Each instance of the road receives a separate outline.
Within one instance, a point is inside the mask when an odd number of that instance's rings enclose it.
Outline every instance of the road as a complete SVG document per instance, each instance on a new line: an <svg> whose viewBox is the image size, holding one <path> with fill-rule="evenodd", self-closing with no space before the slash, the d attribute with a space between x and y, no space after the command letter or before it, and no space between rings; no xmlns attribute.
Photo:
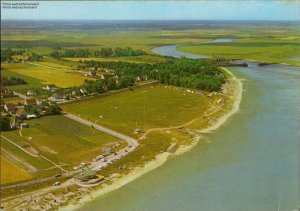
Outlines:
<svg viewBox="0 0 300 211"><path fill-rule="evenodd" d="M48 66L35 63L28 62L26 63L31 65L43 67L48 69L57 70L64 70L62 69Z"/></svg>
<svg viewBox="0 0 300 211"><path fill-rule="evenodd" d="M65 114L65 116L69 118L82 124L86 125L95 129L113 136L123 140L127 142L128 146L127 147L120 150L115 154L110 154L112 155L107 156L103 159L96 161L92 162L90 166L89 167L94 170L98 171L105 167L116 160L120 159L125 156L129 153L133 151L139 144L137 140L133 138L118 132L102 126L91 122L84 119L71 114Z"/></svg>
<svg viewBox="0 0 300 211"><path fill-rule="evenodd" d="M32 153L26 150L17 144L15 143L11 140L7 138L2 135L1 134L1 138L2 138L7 141L9 142L24 152L30 155L30 156L38 158L38 157L43 159L49 162L55 166L56 167L62 170L63 172L68 173L67 171L60 166L49 159L43 156L40 156Z"/></svg>
<svg viewBox="0 0 300 211"><path fill-rule="evenodd" d="M13 94L23 99L28 99L28 97L27 96L17 92L13 91Z"/></svg>
<svg viewBox="0 0 300 211"><path fill-rule="evenodd" d="M137 140L133 138L118 132L108 128L102 126L98 124L93 123L89 121L74 115L67 113L69 114L64 114L64 116L69 118L82 124L84 124L90 127L92 127L98 130L113 136L121 139L127 142L129 144L127 145L132 145L134 148L134 146L138 146L138 144Z"/></svg>

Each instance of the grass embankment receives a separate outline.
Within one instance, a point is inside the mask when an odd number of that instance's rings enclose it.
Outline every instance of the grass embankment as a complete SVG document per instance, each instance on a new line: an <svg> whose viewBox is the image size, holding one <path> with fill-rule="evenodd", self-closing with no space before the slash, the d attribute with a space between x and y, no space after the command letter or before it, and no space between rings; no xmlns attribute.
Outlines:
<svg viewBox="0 0 300 211"><path fill-rule="evenodd" d="M181 46L177 48L181 51L196 54L213 56L214 55L223 55L230 59L250 59L257 60L261 62L278 63L285 63L300 66L300 60L294 59L299 56L300 48L300 37L292 37L291 39L287 39L286 38L282 38L254 39L246 39L236 40L232 42L226 43L214 43L197 45Z"/></svg>
<svg viewBox="0 0 300 211"><path fill-rule="evenodd" d="M0 158L1 163L1 167L0 184L2 184L13 183L31 179L32 178L31 175L7 159L3 156L1 154L1 160Z"/></svg>

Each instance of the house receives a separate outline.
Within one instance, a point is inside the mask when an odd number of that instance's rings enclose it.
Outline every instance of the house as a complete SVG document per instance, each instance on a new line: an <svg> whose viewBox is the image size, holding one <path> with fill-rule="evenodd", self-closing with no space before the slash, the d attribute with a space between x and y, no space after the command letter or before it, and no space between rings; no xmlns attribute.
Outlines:
<svg viewBox="0 0 300 211"><path fill-rule="evenodd" d="M1 96L4 97L10 97L14 96L14 94L12 90L7 89L3 88L5 89L1 89Z"/></svg>
<svg viewBox="0 0 300 211"><path fill-rule="evenodd" d="M17 110L15 115L17 116L15 117L18 117L22 119L26 119L27 118L27 114L24 109L20 108L17 109L19 110Z"/></svg>
<svg viewBox="0 0 300 211"><path fill-rule="evenodd" d="M56 94L54 94L50 97L47 99L50 101L56 102L60 102L64 101L65 96L62 94L54 93Z"/></svg>
<svg viewBox="0 0 300 211"><path fill-rule="evenodd" d="M25 99L24 105L29 106L36 106L37 104L37 103L36 99Z"/></svg>
<svg viewBox="0 0 300 211"><path fill-rule="evenodd" d="M11 123L10 121L10 128L12 129L17 128L19 124L16 118L15 117Z"/></svg>
<svg viewBox="0 0 300 211"><path fill-rule="evenodd" d="M105 78L104 74L103 76L102 74L100 77L101 80L104 80Z"/></svg>
<svg viewBox="0 0 300 211"><path fill-rule="evenodd" d="M49 84L45 86L44 85L43 89L49 91L53 91L57 89L59 89L53 84Z"/></svg>
<svg viewBox="0 0 300 211"><path fill-rule="evenodd" d="M82 88L79 90L81 94L86 94L87 93L86 89L82 89Z"/></svg>
<svg viewBox="0 0 300 211"><path fill-rule="evenodd" d="M31 119L36 118L38 117L34 114L30 114L26 116L27 119Z"/></svg>
<svg viewBox="0 0 300 211"><path fill-rule="evenodd" d="M86 171L85 171L79 174L74 176L74 179L80 182L86 182L93 179L97 179L98 177L94 171L90 170Z"/></svg>
<svg viewBox="0 0 300 211"><path fill-rule="evenodd" d="M16 105L12 103L6 103L4 106L5 111L10 114L14 114L16 110Z"/></svg>
<svg viewBox="0 0 300 211"><path fill-rule="evenodd" d="M139 129L135 129L134 132L134 134L140 134L144 133L143 130Z"/></svg>
<svg viewBox="0 0 300 211"><path fill-rule="evenodd" d="M33 96L37 95L36 91L30 90L27 91L27 96Z"/></svg>
<svg viewBox="0 0 300 211"><path fill-rule="evenodd" d="M96 76L96 72L97 71L93 70L91 71L84 75L84 76L89 77Z"/></svg>

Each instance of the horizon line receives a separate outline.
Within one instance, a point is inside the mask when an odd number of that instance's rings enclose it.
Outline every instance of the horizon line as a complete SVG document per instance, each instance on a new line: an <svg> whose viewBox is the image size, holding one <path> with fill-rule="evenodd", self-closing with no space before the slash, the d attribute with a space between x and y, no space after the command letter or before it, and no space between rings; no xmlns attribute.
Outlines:
<svg viewBox="0 0 300 211"><path fill-rule="evenodd" d="M1 21L246 21L251 22L260 21L264 21L279 22L277 21L287 22L291 21L296 22L300 22L300 19L277 19L258 19L254 20L248 19L6 19L1 18Z"/></svg>

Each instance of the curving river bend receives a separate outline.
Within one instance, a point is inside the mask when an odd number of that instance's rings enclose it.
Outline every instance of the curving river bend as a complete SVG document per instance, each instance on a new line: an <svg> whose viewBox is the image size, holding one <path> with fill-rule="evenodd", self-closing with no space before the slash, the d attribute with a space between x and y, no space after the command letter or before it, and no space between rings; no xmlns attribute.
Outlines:
<svg viewBox="0 0 300 211"><path fill-rule="evenodd" d="M250 211L295 210L300 207L299 179L300 169L299 165L300 145L300 68L296 67L279 65L271 65L260 67L249 61L249 67L235 67L227 68L238 78L243 79L243 96L239 112L231 117L223 126L211 133L205 135L200 144L187 153L171 159L161 167L145 175L123 187L115 191L95 199L84 206L79 210L132 211L163 211L168 210L183 211L214 210L235 211L239 210ZM177 45L157 47L152 52L176 57L181 56L192 58L201 58L205 57L176 51Z"/></svg>

